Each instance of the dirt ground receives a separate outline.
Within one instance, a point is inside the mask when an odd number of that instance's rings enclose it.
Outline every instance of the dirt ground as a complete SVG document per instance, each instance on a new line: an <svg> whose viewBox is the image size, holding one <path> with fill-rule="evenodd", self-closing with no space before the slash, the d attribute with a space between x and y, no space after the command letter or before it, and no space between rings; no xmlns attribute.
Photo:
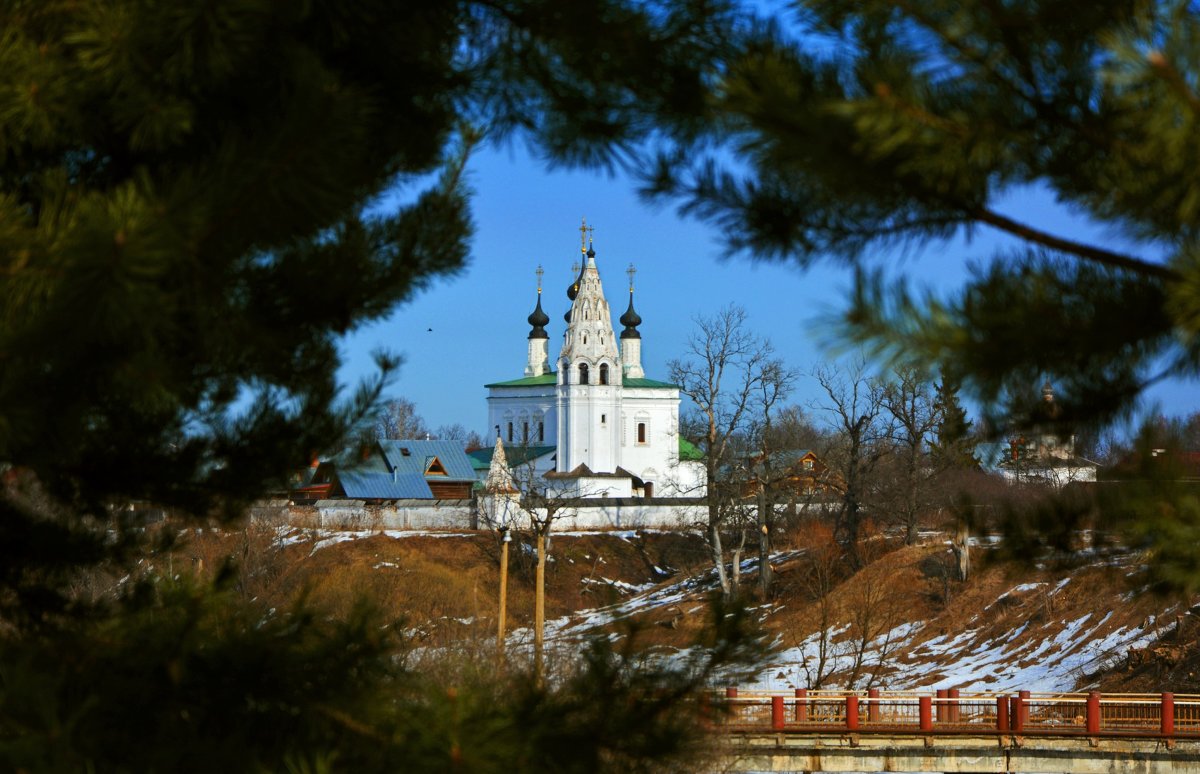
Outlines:
<svg viewBox="0 0 1200 774"><path fill-rule="evenodd" d="M757 597L757 574L749 567L742 581L751 603L781 648L792 647L832 623L838 627L837 647L853 649L853 637L878 639L905 622L923 622L920 634L884 654L899 673L919 667L934 679L951 666L929 661L927 644L969 631L978 643L997 643L1022 654L1022 637L1044 642L1058 638L1069 623L1104 618L1104 630L1144 631L1153 642L1144 647L1113 653L1096 672L1079 675L1080 684L1112 691L1200 691L1199 622L1192 622L1191 600L1158 598L1142 588L1135 557L1060 557L1053 563L989 561L987 548L978 549L971 579L963 584L953 577L953 564L945 541L932 534L913 547L879 536L855 572L818 530L799 531L780 541L786 555L774 565L776 576L770 599ZM241 566L241 593L282 609L300 598L338 617L364 596L431 645L494 636L498 606L500 544L495 533L338 533L253 527L235 533L207 530L188 535L173 561L209 573L228 560ZM643 531L552 534L547 569L547 619L555 619L604 606L711 571L707 548L698 532ZM705 584L698 584L690 599L638 608L647 645L684 646L703 624ZM510 545L509 630L532 624L535 557L532 535L518 533ZM887 667L877 676L886 683Z"/></svg>

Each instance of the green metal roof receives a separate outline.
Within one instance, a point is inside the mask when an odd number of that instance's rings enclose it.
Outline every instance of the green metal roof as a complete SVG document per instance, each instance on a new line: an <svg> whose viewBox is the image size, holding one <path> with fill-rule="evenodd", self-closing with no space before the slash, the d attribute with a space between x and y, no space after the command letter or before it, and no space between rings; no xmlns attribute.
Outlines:
<svg viewBox="0 0 1200 774"><path fill-rule="evenodd" d="M502 387L522 387L556 385L557 381L557 374L553 371L543 375L493 383L485 384L485 388Z"/></svg>
<svg viewBox="0 0 1200 774"><path fill-rule="evenodd" d="M678 389L678 385L646 378L631 378L627 377L623 379L623 387L646 388L673 389Z"/></svg>
<svg viewBox="0 0 1200 774"><path fill-rule="evenodd" d="M682 461L695 461L702 460L704 456L702 451L683 436L679 436L679 459Z"/></svg>
<svg viewBox="0 0 1200 774"><path fill-rule="evenodd" d="M485 388L506 387L521 387L548 386L557 384L557 372L552 372L538 376L518 379L484 384ZM662 389L678 389L678 385L646 378L635 378L625 377L622 383L623 387Z"/></svg>
<svg viewBox="0 0 1200 774"><path fill-rule="evenodd" d="M531 445L527 446L518 444L508 445L504 446L507 463L512 468L555 451L556 447L552 445ZM472 466L478 471L487 470L490 466L494 451L494 447L486 447L466 453L472 462Z"/></svg>

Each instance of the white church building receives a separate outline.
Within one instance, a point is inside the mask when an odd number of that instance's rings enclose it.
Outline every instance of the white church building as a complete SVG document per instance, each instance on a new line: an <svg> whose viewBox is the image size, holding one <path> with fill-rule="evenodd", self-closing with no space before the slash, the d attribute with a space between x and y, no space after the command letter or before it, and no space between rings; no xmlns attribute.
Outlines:
<svg viewBox="0 0 1200 774"><path fill-rule="evenodd" d="M629 306L619 320L624 329L615 336L610 309L604 293L594 247L581 239L581 263L572 269L579 274L567 289L568 308L562 345L554 362L550 360L548 326L551 321L542 306L541 267L538 271L537 305L528 318L527 357L523 377L487 384L489 424L506 447L510 464L526 466L533 486L551 496L597 498L643 498L703 497L705 474L697 449L679 435L680 392L677 386L647 377L641 364L641 319L633 307L633 266L629 265Z"/></svg>

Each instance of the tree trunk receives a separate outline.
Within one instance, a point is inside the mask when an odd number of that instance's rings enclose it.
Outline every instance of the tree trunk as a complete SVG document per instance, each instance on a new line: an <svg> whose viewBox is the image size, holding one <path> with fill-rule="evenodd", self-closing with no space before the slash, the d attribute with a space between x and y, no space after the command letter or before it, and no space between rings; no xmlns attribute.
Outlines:
<svg viewBox="0 0 1200 774"><path fill-rule="evenodd" d="M969 545L970 531L966 520L960 517L956 522L955 531L952 543L952 549L956 560L958 579L963 582L968 581L970 570L970 560Z"/></svg>
<svg viewBox="0 0 1200 774"><path fill-rule="evenodd" d="M764 599L769 598L772 581L772 569L770 563L770 511L774 509L770 502L771 498L767 495L764 484L759 491L757 514L759 557L759 580L760 590Z"/></svg>
<svg viewBox="0 0 1200 774"><path fill-rule="evenodd" d="M723 552L720 533L719 521L710 514L708 529L708 540L714 564L723 596L727 599L731 597L731 590L729 580L725 570ZM715 508L715 505L710 505L710 509Z"/></svg>
<svg viewBox="0 0 1200 774"><path fill-rule="evenodd" d="M731 587L732 593L736 595L740 594L741 561L746 542L746 531L742 528L737 548L733 551L731 571L732 573Z"/></svg>
<svg viewBox="0 0 1200 774"><path fill-rule="evenodd" d="M918 531L918 482L917 478L919 474L916 449L910 449L908 461L906 497L905 508L905 519L906 523L905 544L910 546L916 544Z"/></svg>

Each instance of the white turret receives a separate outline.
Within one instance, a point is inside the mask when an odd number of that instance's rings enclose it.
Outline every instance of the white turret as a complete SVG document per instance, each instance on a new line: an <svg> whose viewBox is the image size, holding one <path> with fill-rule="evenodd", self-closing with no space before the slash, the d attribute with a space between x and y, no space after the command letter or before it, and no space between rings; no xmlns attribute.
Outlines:
<svg viewBox="0 0 1200 774"><path fill-rule="evenodd" d="M628 310L621 316L620 321L625 327L620 335L623 377L641 379L645 376L641 363L641 354L640 349L641 337L637 327L643 321L634 309L633 300L634 285L633 280L636 270L631 263L627 270L630 280L629 291L630 295Z"/></svg>
<svg viewBox="0 0 1200 774"><path fill-rule="evenodd" d="M526 377L541 376L549 372L548 351L549 337L544 327L550 320L543 310L541 304L541 280L544 273L543 268L539 265L536 272L538 278L537 303L535 310L526 318L532 329L528 336L528 354L527 365L524 372Z"/></svg>
<svg viewBox="0 0 1200 774"><path fill-rule="evenodd" d="M508 465L501 438L497 436L492 457L483 490L478 499L480 515L486 526L504 529L509 528L519 514L520 494Z"/></svg>

